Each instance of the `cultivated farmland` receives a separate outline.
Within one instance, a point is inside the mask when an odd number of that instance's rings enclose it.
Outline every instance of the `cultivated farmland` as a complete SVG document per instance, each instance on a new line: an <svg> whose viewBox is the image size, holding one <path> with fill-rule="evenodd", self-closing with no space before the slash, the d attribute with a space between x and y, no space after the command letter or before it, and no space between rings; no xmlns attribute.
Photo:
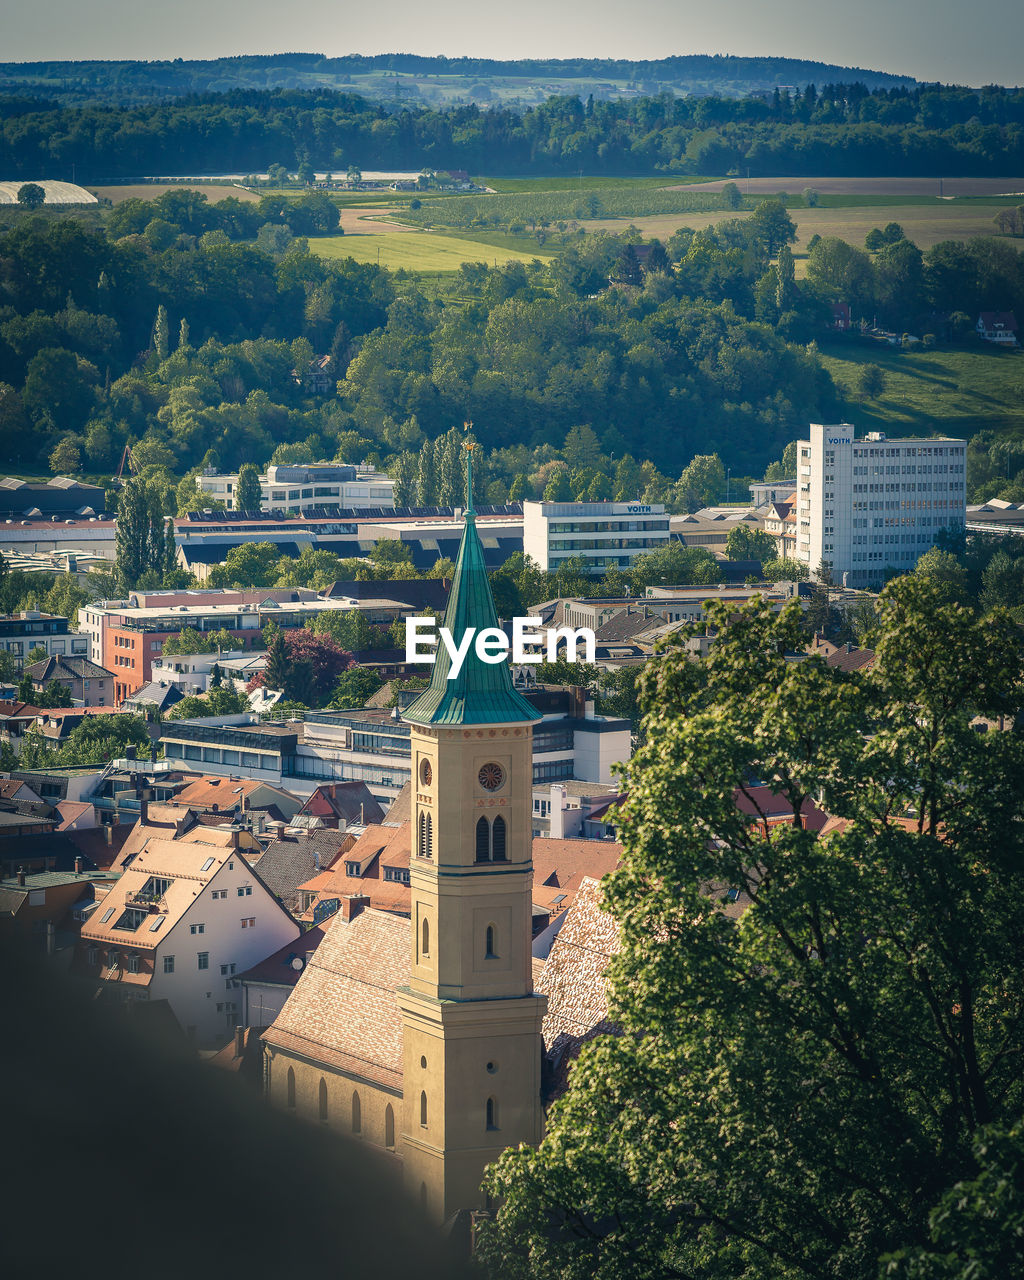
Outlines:
<svg viewBox="0 0 1024 1280"><path fill-rule="evenodd" d="M351 258L360 263L378 263L391 269L425 273L454 272L465 262L485 262L489 265L500 265L509 260L525 262L548 255L536 250L526 251L497 248L471 240L452 236L396 229L390 233L379 235L351 235L310 238L310 251L325 258Z"/></svg>

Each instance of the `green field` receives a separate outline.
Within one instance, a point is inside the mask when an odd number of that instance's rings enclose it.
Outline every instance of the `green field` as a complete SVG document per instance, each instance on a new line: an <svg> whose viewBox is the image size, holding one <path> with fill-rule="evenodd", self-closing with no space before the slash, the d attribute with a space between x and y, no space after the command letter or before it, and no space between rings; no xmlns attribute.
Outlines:
<svg viewBox="0 0 1024 1280"><path fill-rule="evenodd" d="M601 190L646 188L657 190L671 185L686 184L698 184L709 180L698 176L665 174L657 177L596 177L563 175L539 178L500 178L482 177L474 180L500 194L525 194L535 192L584 192Z"/></svg>
<svg viewBox="0 0 1024 1280"><path fill-rule="evenodd" d="M454 272L465 262L485 262L489 265L500 264L510 260L528 262L538 257L549 256L539 249L528 251L492 246L469 239L412 231L375 235L352 235L312 238L309 242L311 252L328 259L351 258L360 263L378 263L390 269L429 273Z"/></svg>
<svg viewBox="0 0 1024 1280"><path fill-rule="evenodd" d="M789 208L789 214L796 225L798 238L793 248L797 259L797 275L802 275L801 255L806 256L808 242L813 234L838 237L859 248L864 248L865 235L874 227L882 227L891 221L899 222L909 239L924 250L944 240L997 235L994 218L1000 208L1016 207L1018 200L1006 200L997 205L979 204L975 202L934 202L926 204L888 204L884 206ZM746 210L733 212L717 211L683 215L663 214L633 217L632 221L645 236L656 236L665 241L682 225L700 229L729 218L750 216ZM622 231L624 225L617 218L585 219L586 230ZM1019 248L1024 242L1011 240Z"/></svg>
<svg viewBox="0 0 1024 1280"><path fill-rule="evenodd" d="M602 186L589 189L540 190L521 193L450 198L443 203L424 198L420 209L403 211L402 218L423 225L442 225L461 228L473 225L529 224L543 220L553 223L608 217L619 219L658 215L679 215L692 212L717 211L724 217L722 197L719 193L660 188L635 182L615 187Z"/></svg>
<svg viewBox="0 0 1024 1280"><path fill-rule="evenodd" d="M899 348L862 341L821 344L821 360L851 405L849 412L859 431L884 430L891 435L902 429L914 433L936 430L968 438L983 429L1024 433L1024 353L982 348L903 351ZM876 363L885 375L885 391L877 401L859 401L855 390L862 365Z"/></svg>

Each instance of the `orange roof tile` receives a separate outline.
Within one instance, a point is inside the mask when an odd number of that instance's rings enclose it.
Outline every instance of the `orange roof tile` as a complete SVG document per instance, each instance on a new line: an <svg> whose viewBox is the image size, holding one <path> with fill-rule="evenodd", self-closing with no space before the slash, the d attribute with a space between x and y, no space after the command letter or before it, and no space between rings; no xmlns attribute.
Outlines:
<svg viewBox="0 0 1024 1280"><path fill-rule="evenodd" d="M622 845L615 841L536 837L533 841L533 862L534 868L533 901L536 905L546 907L555 915L569 909L584 877L590 877L598 881L618 866L622 853Z"/></svg>
<svg viewBox="0 0 1024 1280"><path fill-rule="evenodd" d="M408 981L411 963L409 923L395 916L369 908L348 923L336 915L273 1025L262 1036L266 1044L308 1056L344 1071L398 1091L402 1083L402 1024L395 988Z"/></svg>

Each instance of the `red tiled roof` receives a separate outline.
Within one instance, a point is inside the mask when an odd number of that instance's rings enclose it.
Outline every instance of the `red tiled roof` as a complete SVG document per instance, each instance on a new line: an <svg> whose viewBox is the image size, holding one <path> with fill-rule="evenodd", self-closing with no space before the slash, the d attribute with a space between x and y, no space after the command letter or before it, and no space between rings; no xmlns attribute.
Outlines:
<svg viewBox="0 0 1024 1280"><path fill-rule="evenodd" d="M368 908L349 923L336 915L273 1025L264 1033L263 1040L272 1046L295 1052L399 1091L402 1083L402 1022L395 989L408 981L411 966L409 921Z"/></svg>
<svg viewBox="0 0 1024 1280"><path fill-rule="evenodd" d="M569 909L584 879L588 877L598 881L618 866L622 853L621 843L603 840L567 839L538 837L533 839L533 861L534 869L533 902L548 909L556 915Z"/></svg>
<svg viewBox="0 0 1024 1280"><path fill-rule="evenodd" d="M239 777L205 776L197 780L189 783L173 797L172 803L179 805L211 808L215 805L222 809L232 810L239 806L242 800L260 788L271 785L261 781Z"/></svg>
<svg viewBox="0 0 1024 1280"><path fill-rule="evenodd" d="M791 821L793 814L792 806L786 797L775 792L769 786L751 786L742 791L738 789L733 793L738 810L755 818L766 820L769 825ZM812 831L818 831L825 825L828 815L809 800L805 800L800 808L806 828Z"/></svg>
<svg viewBox="0 0 1024 1280"><path fill-rule="evenodd" d="M46 714L45 710L31 704L19 701L0 700L0 718L10 719L31 718Z"/></svg>

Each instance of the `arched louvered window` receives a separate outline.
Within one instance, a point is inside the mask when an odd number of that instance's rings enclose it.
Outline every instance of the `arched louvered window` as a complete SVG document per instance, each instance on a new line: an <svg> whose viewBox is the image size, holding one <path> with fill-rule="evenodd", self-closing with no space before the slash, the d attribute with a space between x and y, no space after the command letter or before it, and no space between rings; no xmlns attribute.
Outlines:
<svg viewBox="0 0 1024 1280"><path fill-rule="evenodd" d="M496 931L494 925L488 925L486 930L485 941L485 958L497 958L496 943Z"/></svg>
<svg viewBox="0 0 1024 1280"><path fill-rule="evenodd" d="M424 919L421 926L421 957L428 957L430 953L429 926L428 920Z"/></svg>
<svg viewBox="0 0 1024 1280"><path fill-rule="evenodd" d="M287 1090L287 1106L293 1110L296 1105L296 1094L295 1077L293 1069L289 1067L287 1074L286 1088Z"/></svg>
<svg viewBox="0 0 1024 1280"><path fill-rule="evenodd" d="M418 837L417 852L420 857L428 857L428 852L427 815L421 811L418 818Z"/></svg>
<svg viewBox="0 0 1024 1280"><path fill-rule="evenodd" d="M420 1123L422 1127L427 1127L427 1097L425 1092L421 1092L420 1099Z"/></svg>
<svg viewBox="0 0 1024 1280"><path fill-rule="evenodd" d="M387 1149L393 1150L395 1146L395 1131L394 1112L390 1103L386 1106L385 1119L385 1145Z"/></svg>
<svg viewBox="0 0 1024 1280"><path fill-rule="evenodd" d="M492 830L492 860L497 861L503 861L507 859L506 842L506 824L504 818L499 815L494 820Z"/></svg>
<svg viewBox="0 0 1024 1280"><path fill-rule="evenodd" d="M328 1118L328 1095L327 1086L325 1081L322 1077L319 1084L319 1097L318 1102L319 1118L321 1122L327 1122Z"/></svg>
<svg viewBox="0 0 1024 1280"><path fill-rule="evenodd" d="M426 817L426 857L432 858L433 849L432 846L432 815L428 813Z"/></svg>
<svg viewBox="0 0 1024 1280"><path fill-rule="evenodd" d="M354 1091L352 1097L352 1132L355 1134L361 1134L361 1102L358 1092Z"/></svg>
<svg viewBox="0 0 1024 1280"><path fill-rule="evenodd" d="M497 1105L494 1097L488 1097L486 1104L486 1127L489 1131L498 1129L497 1116Z"/></svg>
<svg viewBox="0 0 1024 1280"><path fill-rule="evenodd" d="M481 815L476 825L476 862L490 861L490 825L487 819Z"/></svg>

